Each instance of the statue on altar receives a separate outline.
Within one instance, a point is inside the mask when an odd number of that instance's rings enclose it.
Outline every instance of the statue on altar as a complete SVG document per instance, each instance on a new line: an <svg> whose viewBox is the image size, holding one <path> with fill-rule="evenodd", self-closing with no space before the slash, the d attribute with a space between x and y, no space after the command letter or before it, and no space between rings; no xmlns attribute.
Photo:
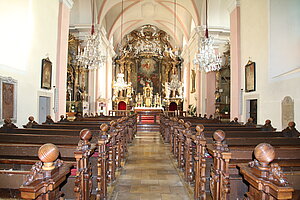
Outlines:
<svg viewBox="0 0 300 200"><path fill-rule="evenodd" d="M153 92L153 87L150 86L148 82L145 87L143 89L144 103L146 107L150 107L152 106Z"/></svg>
<svg viewBox="0 0 300 200"><path fill-rule="evenodd" d="M157 92L156 95L154 97L154 106L156 107L160 107L161 105L161 98L159 94Z"/></svg>
<svg viewBox="0 0 300 200"><path fill-rule="evenodd" d="M140 93L138 93L136 97L136 102L137 106L136 104L137 107L142 107L143 103L143 99Z"/></svg>

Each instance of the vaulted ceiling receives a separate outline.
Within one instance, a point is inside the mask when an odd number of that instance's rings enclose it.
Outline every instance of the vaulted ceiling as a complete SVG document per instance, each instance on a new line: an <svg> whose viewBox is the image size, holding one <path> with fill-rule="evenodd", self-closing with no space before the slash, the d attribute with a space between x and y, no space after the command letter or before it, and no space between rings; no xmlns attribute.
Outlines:
<svg viewBox="0 0 300 200"><path fill-rule="evenodd" d="M96 0L74 0L74 5L71 11L70 30L74 32L78 32L82 34L89 32L92 21L91 2L95 1L95 12L94 17L96 22L104 27L107 33L108 40L112 41L115 48L121 39L121 31L123 36L135 29L143 25L148 24L154 25L168 33L172 38L172 42L174 46L182 47L184 41L188 41L195 26L204 25L205 17L205 0L122 0ZM208 0L208 21L209 27L222 28L229 29L229 13L227 9L229 4L234 0Z"/></svg>

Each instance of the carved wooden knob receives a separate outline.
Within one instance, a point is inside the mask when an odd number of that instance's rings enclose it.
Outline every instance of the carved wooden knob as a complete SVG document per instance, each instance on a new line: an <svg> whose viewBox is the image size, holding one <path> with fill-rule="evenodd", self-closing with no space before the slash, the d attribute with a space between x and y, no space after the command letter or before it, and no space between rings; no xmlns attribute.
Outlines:
<svg viewBox="0 0 300 200"><path fill-rule="evenodd" d="M267 143L261 143L257 145L254 150L254 154L257 160L262 163L268 164L274 160L275 156L275 151L274 147Z"/></svg>
<svg viewBox="0 0 300 200"><path fill-rule="evenodd" d="M187 121L189 122L185 122L184 124L185 128L190 128L191 126L191 122Z"/></svg>
<svg viewBox="0 0 300 200"><path fill-rule="evenodd" d="M110 127L106 124L105 123L101 124L100 128L103 132L107 132L109 128Z"/></svg>
<svg viewBox="0 0 300 200"><path fill-rule="evenodd" d="M81 139L86 141L90 140L92 136L92 132L88 129L84 129L80 131L80 137Z"/></svg>
<svg viewBox="0 0 300 200"><path fill-rule="evenodd" d="M53 160L54 162L57 158L59 154L59 150L55 145L51 143L48 143L41 146L38 151L38 156L41 161L45 163L44 164L43 169L46 170L51 170L55 168L54 164L53 166Z"/></svg>
<svg viewBox="0 0 300 200"><path fill-rule="evenodd" d="M182 119L181 119L177 121L181 124L184 124L184 120Z"/></svg>
<svg viewBox="0 0 300 200"><path fill-rule="evenodd" d="M225 138L225 132L221 130L216 130L213 135L214 140L218 142L222 142Z"/></svg>
<svg viewBox="0 0 300 200"><path fill-rule="evenodd" d="M118 123L114 120L110 122L111 127L112 126L116 126L117 124Z"/></svg>
<svg viewBox="0 0 300 200"><path fill-rule="evenodd" d="M203 132L204 130L204 126L201 124L196 126L196 131L199 132Z"/></svg>

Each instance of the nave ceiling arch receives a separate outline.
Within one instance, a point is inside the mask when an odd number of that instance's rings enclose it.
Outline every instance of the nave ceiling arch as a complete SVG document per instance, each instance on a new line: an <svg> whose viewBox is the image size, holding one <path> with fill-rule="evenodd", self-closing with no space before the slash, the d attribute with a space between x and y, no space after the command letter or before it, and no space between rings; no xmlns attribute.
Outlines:
<svg viewBox="0 0 300 200"><path fill-rule="evenodd" d="M173 46L183 48L183 41L189 41L192 37L194 25L199 26L204 25L205 15L205 0L123 0L123 24L122 30L123 36L140 27L146 24L151 24L168 33L172 37L171 42ZM108 40L113 41L113 45L116 50L117 45L121 40L122 4L122 0L95 0L96 12L95 21L103 27L105 28ZM91 1L74 0L74 9L71 10L71 24L70 22L71 31L78 32L89 32L91 24ZM227 9L230 4L234 0L209 0L209 26L216 28L229 28L229 13ZM176 7L176 22L174 22L174 7ZM174 31L174 25L176 25L175 34Z"/></svg>

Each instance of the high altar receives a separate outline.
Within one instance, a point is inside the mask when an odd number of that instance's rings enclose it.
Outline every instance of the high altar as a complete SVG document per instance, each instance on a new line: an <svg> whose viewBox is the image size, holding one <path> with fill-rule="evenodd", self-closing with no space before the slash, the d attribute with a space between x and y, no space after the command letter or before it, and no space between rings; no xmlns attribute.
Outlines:
<svg viewBox="0 0 300 200"><path fill-rule="evenodd" d="M114 74L113 95L112 99L114 105L114 109L118 110L123 109L129 110L135 107L154 107L158 108L162 107L166 110L181 110L183 101L183 85L181 81L182 74L182 70L181 66L182 62L177 49L172 48L170 41L170 36L163 31L152 25L146 25L138 29L133 31L124 37L124 39L120 53L121 55L117 56L114 61Z"/></svg>

